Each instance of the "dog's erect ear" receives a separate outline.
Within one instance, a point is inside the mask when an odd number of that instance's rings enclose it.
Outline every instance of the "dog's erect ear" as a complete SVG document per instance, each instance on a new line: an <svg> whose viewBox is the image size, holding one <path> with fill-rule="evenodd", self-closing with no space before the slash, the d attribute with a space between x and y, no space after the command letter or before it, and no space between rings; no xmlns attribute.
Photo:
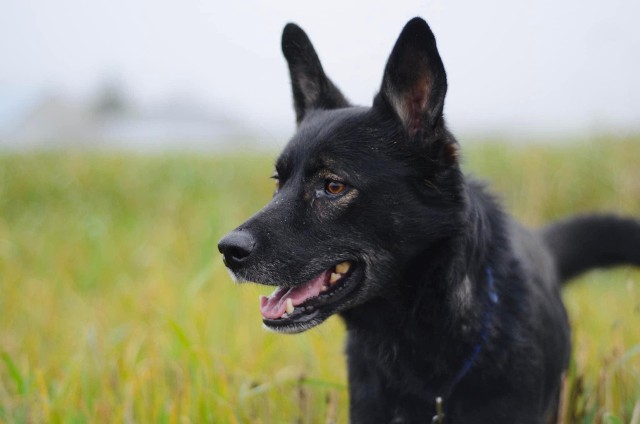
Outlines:
<svg viewBox="0 0 640 424"><path fill-rule="evenodd" d="M437 50L435 38L427 23L422 19L416 17L407 23L403 29L394 47L386 65L381 90L376 101L384 101L391 107L402 122L409 136L413 137L422 132L430 132L442 123L442 116L445 96L447 88L446 73L441 59Z"/></svg>
<svg viewBox="0 0 640 424"><path fill-rule="evenodd" d="M285 26L282 36L282 50L289 66L296 118L299 125L308 111L314 109L332 109L350 106L348 102L342 94L325 74L317 54L306 33L299 27L291 22Z"/></svg>

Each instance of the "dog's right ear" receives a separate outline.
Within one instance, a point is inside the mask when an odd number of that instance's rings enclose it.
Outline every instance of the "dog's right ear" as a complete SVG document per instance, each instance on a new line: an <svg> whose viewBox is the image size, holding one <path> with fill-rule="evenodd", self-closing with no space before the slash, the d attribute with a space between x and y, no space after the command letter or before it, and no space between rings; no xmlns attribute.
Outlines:
<svg viewBox="0 0 640 424"><path fill-rule="evenodd" d="M437 49L434 35L426 22L420 18L414 18L406 24L397 41L387 62L380 92L375 101L390 106L402 123L407 133L411 137L428 135L442 123L442 116L447 85L445 70Z"/></svg>
<svg viewBox="0 0 640 424"><path fill-rule="evenodd" d="M329 79L324 72L317 54L306 33L297 25L290 23L285 26L282 36L282 51L288 63L290 73L297 124L299 125L308 111L315 109L333 109L350 106L348 102L339 90Z"/></svg>

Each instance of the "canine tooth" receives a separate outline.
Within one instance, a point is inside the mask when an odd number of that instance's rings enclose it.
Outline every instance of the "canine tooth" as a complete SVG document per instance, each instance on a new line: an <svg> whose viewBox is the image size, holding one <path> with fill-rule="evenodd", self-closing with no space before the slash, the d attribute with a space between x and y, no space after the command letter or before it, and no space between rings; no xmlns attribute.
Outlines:
<svg viewBox="0 0 640 424"><path fill-rule="evenodd" d="M291 299L289 297L286 302L286 312L287 314L291 314L294 310L295 308L293 304Z"/></svg>
<svg viewBox="0 0 640 424"><path fill-rule="evenodd" d="M328 287L326 286L322 286L321 291L322 292L326 292L328 289Z"/></svg>
<svg viewBox="0 0 640 424"><path fill-rule="evenodd" d="M343 274L347 273L350 268L350 266L351 264L347 261L337 264L335 268L337 273Z"/></svg>
<svg viewBox="0 0 640 424"><path fill-rule="evenodd" d="M341 278L341 274L337 273L331 273L330 280L330 284L334 284Z"/></svg>

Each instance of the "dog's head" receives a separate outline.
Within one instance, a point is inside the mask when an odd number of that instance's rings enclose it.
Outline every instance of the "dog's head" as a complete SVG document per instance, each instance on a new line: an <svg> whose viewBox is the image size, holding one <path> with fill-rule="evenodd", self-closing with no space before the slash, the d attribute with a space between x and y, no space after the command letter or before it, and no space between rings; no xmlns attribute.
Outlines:
<svg viewBox="0 0 640 424"><path fill-rule="evenodd" d="M437 50L434 36L424 20L415 18L406 25L396 42L385 69L381 88L371 107L353 107L328 78L308 37L299 26L288 24L284 29L281 45L289 66L298 129L275 164L276 190L273 199L259 212L220 241L219 248L229 269L237 279L278 286L272 295L261 298L261 310L266 328L282 332L300 332L319 324L332 314L350 309L381 296L392 296L415 261L436 261L443 244L459 231L462 192L455 140L446 130L443 120L443 107L447 86L445 70Z"/></svg>

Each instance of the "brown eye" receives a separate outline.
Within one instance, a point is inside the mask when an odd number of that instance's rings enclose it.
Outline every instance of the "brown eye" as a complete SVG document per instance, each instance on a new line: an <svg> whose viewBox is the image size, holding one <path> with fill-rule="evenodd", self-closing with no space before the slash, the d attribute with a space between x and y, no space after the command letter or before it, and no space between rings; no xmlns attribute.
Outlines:
<svg viewBox="0 0 640 424"><path fill-rule="evenodd" d="M343 193L346 189L346 185L342 183L335 181L327 181L325 185L325 191L327 194L336 195Z"/></svg>
<svg viewBox="0 0 640 424"><path fill-rule="evenodd" d="M279 173L276 171L269 177L274 180L275 184L276 192L280 187L280 180Z"/></svg>

